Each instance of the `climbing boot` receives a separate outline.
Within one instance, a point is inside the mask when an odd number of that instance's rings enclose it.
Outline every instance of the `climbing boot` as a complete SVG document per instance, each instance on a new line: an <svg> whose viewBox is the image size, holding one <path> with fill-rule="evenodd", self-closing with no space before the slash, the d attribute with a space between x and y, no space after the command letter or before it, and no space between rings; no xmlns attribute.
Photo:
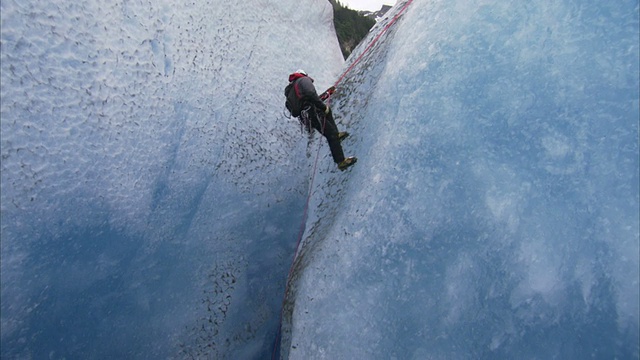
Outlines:
<svg viewBox="0 0 640 360"><path fill-rule="evenodd" d="M347 157L349 158L345 158L342 162L341 161L338 165L339 170L343 171L349 167L357 162L357 158L355 157Z"/></svg>
<svg viewBox="0 0 640 360"><path fill-rule="evenodd" d="M341 141L349 136L349 133L347 132L340 132L339 131L338 136L339 141Z"/></svg>

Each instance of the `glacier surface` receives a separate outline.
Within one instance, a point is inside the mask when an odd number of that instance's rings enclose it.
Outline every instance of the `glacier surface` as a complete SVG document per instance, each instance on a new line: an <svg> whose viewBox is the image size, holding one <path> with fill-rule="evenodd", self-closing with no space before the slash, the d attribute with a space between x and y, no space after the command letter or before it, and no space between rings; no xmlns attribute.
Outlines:
<svg viewBox="0 0 640 360"><path fill-rule="evenodd" d="M303 242L297 254L284 313L281 356L294 359L638 358L639 247L638 134L639 104L638 1L505 1L417 0L344 78L332 103L339 126L353 134L344 144L345 153L361 158L346 174L336 170L323 139L315 135L308 144L295 122L282 117L282 91L289 71L304 67L322 90L338 78L344 66L332 26L330 5L324 0L250 0L226 3L201 0L178 4L167 1L6 1L1 2L1 93L1 358L269 358L272 354L283 292L308 191L311 195ZM378 24L367 41L378 35L405 4L403 0ZM352 54L351 62L368 47L366 42ZM316 150L320 155L317 172L312 172Z"/></svg>
<svg viewBox="0 0 640 360"><path fill-rule="evenodd" d="M318 78L318 87L329 86L344 64L333 28L331 7L327 1L307 0L194 1L178 2L165 0L81 1L3 0L0 5L1 27L1 255L1 358L155 359L168 358L250 358L270 356L276 334L287 270L292 258L308 184L306 152L306 138L301 136L296 122L284 118L282 93L288 74L300 66Z"/></svg>
<svg viewBox="0 0 640 360"><path fill-rule="evenodd" d="M414 1L399 20L344 78L333 101L339 123L352 134L344 145L361 159L348 174L336 174L325 154L316 178L303 246L298 254L292 286L295 296L287 304L283 340L283 355L292 359L533 359L638 359L639 253L638 131L639 113L638 1L491 1ZM352 62L408 1L400 1L352 56Z"/></svg>

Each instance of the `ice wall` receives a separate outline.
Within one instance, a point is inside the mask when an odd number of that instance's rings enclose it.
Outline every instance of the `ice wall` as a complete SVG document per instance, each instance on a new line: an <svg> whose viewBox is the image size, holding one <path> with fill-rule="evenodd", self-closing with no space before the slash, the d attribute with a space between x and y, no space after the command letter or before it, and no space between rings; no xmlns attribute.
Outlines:
<svg viewBox="0 0 640 360"><path fill-rule="evenodd" d="M639 194L638 190L639 44L638 1L432 1L415 0L399 21L346 77L333 101L339 124L353 134L344 144L347 153L359 156L359 163L347 173L335 172L326 153L322 159L303 245L292 285L296 296L287 306L283 353L291 359L569 359L602 358L638 359L639 313ZM370 36L370 41L406 2L402 0Z"/></svg>
<svg viewBox="0 0 640 360"><path fill-rule="evenodd" d="M343 62L333 28L331 6L323 0L173 1L67 1L3 0L0 6L1 26L1 222L2 358L168 358L172 357L249 358L271 351L287 271L307 189L306 138L301 137L296 123L283 117L283 91L289 72L301 67L318 79L318 87L329 86Z"/></svg>

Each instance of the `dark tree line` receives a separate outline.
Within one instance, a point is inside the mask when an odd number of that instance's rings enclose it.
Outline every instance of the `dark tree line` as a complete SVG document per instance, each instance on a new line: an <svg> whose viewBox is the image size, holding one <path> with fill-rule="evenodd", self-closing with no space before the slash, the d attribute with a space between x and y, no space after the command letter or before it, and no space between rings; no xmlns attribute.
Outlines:
<svg viewBox="0 0 640 360"><path fill-rule="evenodd" d="M374 19L361 15L358 11L348 8L343 5L337 0L329 0L333 7L334 17L334 25L339 42L344 58L346 59L360 42L368 33L375 23Z"/></svg>

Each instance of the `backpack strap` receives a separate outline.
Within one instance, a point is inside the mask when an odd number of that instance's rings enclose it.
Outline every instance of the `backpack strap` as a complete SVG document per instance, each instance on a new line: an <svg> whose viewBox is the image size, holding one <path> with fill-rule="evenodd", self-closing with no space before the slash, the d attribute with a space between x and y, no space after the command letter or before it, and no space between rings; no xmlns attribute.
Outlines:
<svg viewBox="0 0 640 360"><path fill-rule="evenodd" d="M300 93L299 84L298 80L296 80L294 84L294 89L296 96L299 100L302 98L302 94Z"/></svg>

